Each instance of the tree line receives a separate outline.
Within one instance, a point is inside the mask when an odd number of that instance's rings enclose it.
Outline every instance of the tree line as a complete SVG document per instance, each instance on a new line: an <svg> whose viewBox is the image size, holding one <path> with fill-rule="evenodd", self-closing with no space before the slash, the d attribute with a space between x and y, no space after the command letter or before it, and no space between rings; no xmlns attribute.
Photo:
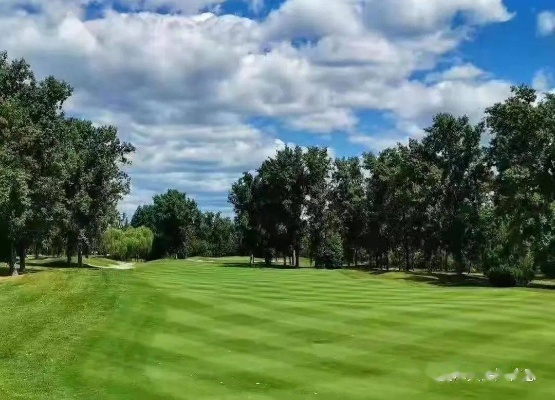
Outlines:
<svg viewBox="0 0 555 400"><path fill-rule="evenodd" d="M154 196L152 203L137 208L131 220L131 226L135 228L144 227L148 228L153 234L151 249L148 255L147 259L169 258L182 259L195 256L218 257L236 255L238 251L238 233L234 221L230 218L224 217L219 213L201 211L196 202L184 193L172 188L165 193Z"/></svg>
<svg viewBox="0 0 555 400"><path fill-rule="evenodd" d="M116 127L110 126L96 126L90 120L67 117L62 108L72 94L73 89L67 83L50 76L39 81L25 59L10 60L6 52L0 52L0 259L9 263L11 273L16 275L16 257L20 258L20 272L24 272L26 255L30 251L44 251L54 254L66 253L70 263L73 255L77 254L78 266L82 266L82 257L98 244L102 234L118 216L117 203L129 190L129 178L122 168L130 163L129 156L135 150L131 144L120 141Z"/></svg>
<svg viewBox="0 0 555 400"><path fill-rule="evenodd" d="M6 52L0 52L0 261L8 261L12 275L16 273L16 258L20 258L20 272L24 272L27 253L67 254L69 263L75 254L80 266L83 256L98 248L117 259L242 255L264 258L269 265L278 257L299 268L301 255L310 258L317 268L357 267L407 270L423 268L433 271L483 272L497 285L527 284L537 272L555 278L555 94L540 94L526 86L514 87L509 98L486 109L482 122L473 125L466 116L437 115L421 140L410 140L376 154L365 153L358 157L331 159L326 148L287 147L262 163L255 173L246 173L232 186L228 198L236 213L233 220L211 212L202 212L195 201L175 189L153 197L152 204L138 207L128 228L120 225L117 203L129 190L129 178L124 169L135 147L119 139L115 126L98 126L85 119L68 117L62 108L74 91L68 84L51 76L39 81L24 59L10 60Z"/></svg>
<svg viewBox="0 0 555 400"><path fill-rule="evenodd" d="M555 277L555 94L539 94L527 86L513 87L511 97L486 109L483 121L472 125L468 118L443 113L436 116L422 139L386 149L378 154L366 153L359 157L331 159L326 149L313 147L307 149L287 147L262 163L255 173L245 173L231 188L228 199L234 208L241 253L264 258L268 264L276 257L292 257L294 266L299 267L301 254L309 257L316 267L337 268L350 265L386 269L396 267L408 270L423 268L433 271L484 272L493 284L505 286L528 283L537 271Z"/></svg>

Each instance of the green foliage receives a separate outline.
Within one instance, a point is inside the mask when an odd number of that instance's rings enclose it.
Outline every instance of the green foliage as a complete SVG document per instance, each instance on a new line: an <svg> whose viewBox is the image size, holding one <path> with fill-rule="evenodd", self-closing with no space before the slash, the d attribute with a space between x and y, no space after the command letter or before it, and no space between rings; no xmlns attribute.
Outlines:
<svg viewBox="0 0 555 400"><path fill-rule="evenodd" d="M487 109L485 121L472 125L467 117L438 114L422 139L385 149L378 155L364 154L362 158L337 159L331 164L325 149L285 148L263 163L253 176L248 172L232 188L229 198L236 212L236 221L244 248L261 255L271 248L277 255L305 254L312 258L324 252L328 220L332 218L342 243L346 263L362 261L379 268L394 266L408 270L415 268L454 270L459 273L477 270L497 276L509 271L516 284L526 284L539 267L547 276L555 275L555 188L553 178L555 159L555 94L539 98L531 88L514 88L512 97ZM481 144L486 132L492 136L491 144L483 149Z"/></svg>
<svg viewBox="0 0 555 400"><path fill-rule="evenodd" d="M13 263L13 250L17 249L22 262L30 245L37 247L47 245L66 247L70 255L76 249L80 256L84 250L93 246L108 225L108 221L122 195L128 192L129 179L121 167L129 163L128 156L134 149L131 144L119 142L116 128L110 126L94 127L91 121L67 119L62 107L72 94L72 88L66 83L50 76L40 81L36 79L29 64L24 59L9 61L6 52L1 52L0 58L0 219L2 223L0 236L7 238Z"/></svg>
<svg viewBox="0 0 555 400"><path fill-rule="evenodd" d="M503 287L526 286L533 280L535 275L533 266L524 261L523 264L512 266L510 266L504 263L498 263L487 271L486 275L488 278L491 285L495 287Z"/></svg>
<svg viewBox="0 0 555 400"><path fill-rule="evenodd" d="M141 259L145 260L149 258L153 248L154 234L148 227L142 227L134 228L130 227L124 229L110 228L102 235L102 246L103 252L111 258L124 261Z"/></svg>
<svg viewBox="0 0 555 400"><path fill-rule="evenodd" d="M132 218L131 225L137 227L143 224L154 232L154 240L150 257L154 259L167 257L172 258L184 258L194 256L221 257L237 254L238 246L237 229L235 224L231 219L222 217L219 213L207 212L201 212L196 202L177 190L169 190L165 193L153 197L153 204L139 207Z"/></svg>
<svg viewBox="0 0 555 400"><path fill-rule="evenodd" d="M327 235L319 246L316 252L314 264L316 268L335 269L343 268L344 258L343 244L341 236L337 233L332 232Z"/></svg>
<svg viewBox="0 0 555 400"><path fill-rule="evenodd" d="M330 191L330 197L334 215L339 219L340 223L341 240L348 263L350 264L352 259L356 266L358 263L358 250L363 244L362 240L365 227L364 212L364 188L363 184L364 180L359 158L355 158L345 159L336 159L332 176L332 181ZM335 238L328 244L335 245ZM335 253L337 249L330 249L331 253ZM344 254L341 254L341 263Z"/></svg>

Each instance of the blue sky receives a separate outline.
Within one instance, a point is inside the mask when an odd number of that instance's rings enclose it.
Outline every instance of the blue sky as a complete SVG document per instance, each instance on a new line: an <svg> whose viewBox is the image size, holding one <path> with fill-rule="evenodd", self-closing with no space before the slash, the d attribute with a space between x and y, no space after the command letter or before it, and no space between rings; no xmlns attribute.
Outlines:
<svg viewBox="0 0 555 400"><path fill-rule="evenodd" d="M555 90L555 3L549 0L267 0L33 0L1 0L0 5L0 49L8 50L10 57L26 57L40 77L52 74L73 84L76 94L66 106L67 113L118 127L121 136L138 147L131 167L132 193L121 203L121 210L131 214L136 206L150 201L152 195L174 187L194 197L203 208L228 213L227 190L243 171L255 169L262 161L287 144L328 146L333 156L352 156L367 151L377 152L386 147L419 136L435 114L442 111L466 115L479 122L484 108L508 96L511 85L528 84L542 91Z"/></svg>

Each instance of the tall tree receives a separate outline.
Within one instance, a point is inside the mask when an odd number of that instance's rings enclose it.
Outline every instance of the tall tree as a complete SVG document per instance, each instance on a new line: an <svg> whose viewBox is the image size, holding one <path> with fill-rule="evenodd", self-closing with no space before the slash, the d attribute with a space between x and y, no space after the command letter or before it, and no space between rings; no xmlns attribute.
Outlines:
<svg viewBox="0 0 555 400"><path fill-rule="evenodd" d="M233 184L227 199L233 206L235 214L235 223L237 227L240 238L240 243L241 249L249 254L250 263L253 264L255 254L259 248L262 232L261 234L259 223L260 219L256 212L257 210L255 203L255 177L246 171L241 178Z"/></svg>
<svg viewBox="0 0 555 400"><path fill-rule="evenodd" d="M555 221L554 209L555 191L555 94L546 94L540 98L532 88L524 87L513 87L511 97L504 102L496 104L487 110L487 124L492 133L493 137L489 151L489 159L496 172L494 183L494 200L497 207L497 215L506 219L507 225L507 239L506 246L517 259L524 259L529 252L535 252L538 263L554 257L548 255L555 247L553 242Z"/></svg>
<svg viewBox="0 0 555 400"><path fill-rule="evenodd" d="M260 213L264 229L272 239L272 243L279 252L286 254L292 250L295 255L295 267L300 267L300 254L304 224L303 215L305 210L307 185L305 165L302 149L298 146L294 148L287 147L277 153L275 157L265 161L257 172L260 180L257 202L260 206Z"/></svg>
<svg viewBox="0 0 555 400"><path fill-rule="evenodd" d="M472 248L476 243L477 227L479 223L480 207L484 200L484 194L485 185L490 175L480 143L485 131L485 124L471 125L467 117L456 118L448 114L439 114L430 128L426 129L427 135L423 140L424 150L430 164L436 168L440 175L440 180L435 187L431 187L437 200L440 204L440 223L444 246L446 250L454 259L457 271L462 272L465 264L474 260Z"/></svg>
<svg viewBox="0 0 555 400"><path fill-rule="evenodd" d="M62 136L58 130L63 118L61 107L71 94L72 89L65 83L49 77L42 81L37 81L28 63L22 59L9 61L5 52L0 54L0 97L2 118L6 122L1 145L13 157L17 158L18 168L25 171L28 199L25 222L21 222L19 238L15 239L21 263L21 272L25 269L26 248L31 243L44 237L47 231L54 221L59 208L61 196L58 189L64 176Z"/></svg>
<svg viewBox="0 0 555 400"><path fill-rule="evenodd" d="M129 164L129 155L135 150L131 144L120 141L117 135L117 128L110 126L95 127L88 121L72 119L67 121L67 127L73 146L67 162L69 176L64 185L66 202L65 207L66 212L65 227L67 233L68 259L74 248L77 252L78 260L78 266L82 267L82 257L84 248L89 245L93 239L99 238L106 228L119 200L129 191L129 176L123 171L122 166Z"/></svg>
<svg viewBox="0 0 555 400"><path fill-rule="evenodd" d="M305 221L308 229L305 233L308 237L307 245L309 246L308 253L311 259L315 258L319 250L324 244L326 240L326 235L330 230L330 205L329 192L331 160L327 148L310 147L304 155L307 175L306 190L306 204Z"/></svg>
<svg viewBox="0 0 555 400"><path fill-rule="evenodd" d="M365 225L365 221L362 217L364 212L364 179L361 164L358 156L346 159L336 159L332 182L331 197L334 212L340 223L340 230L343 241L343 245L348 264L354 261L355 267L358 266L358 255L362 242Z"/></svg>

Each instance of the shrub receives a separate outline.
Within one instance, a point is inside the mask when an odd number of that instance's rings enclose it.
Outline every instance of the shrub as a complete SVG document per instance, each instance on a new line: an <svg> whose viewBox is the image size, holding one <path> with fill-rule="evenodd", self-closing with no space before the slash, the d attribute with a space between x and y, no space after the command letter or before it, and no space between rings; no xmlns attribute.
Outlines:
<svg viewBox="0 0 555 400"><path fill-rule="evenodd" d="M342 241L338 234L330 234L317 249L315 257L315 268L337 269L342 268L344 258Z"/></svg>
<svg viewBox="0 0 555 400"><path fill-rule="evenodd" d="M513 273L513 270L509 268L501 266L499 266L491 269L487 274L488 279L490 284L495 287L512 287L516 286L516 279Z"/></svg>
<svg viewBox="0 0 555 400"><path fill-rule="evenodd" d="M533 280L535 275L534 268L534 261L532 256L528 255L519 258L513 257L502 257L498 254L490 254L486 259L484 265L485 269L485 273L491 285L495 287L503 287L526 286Z"/></svg>

